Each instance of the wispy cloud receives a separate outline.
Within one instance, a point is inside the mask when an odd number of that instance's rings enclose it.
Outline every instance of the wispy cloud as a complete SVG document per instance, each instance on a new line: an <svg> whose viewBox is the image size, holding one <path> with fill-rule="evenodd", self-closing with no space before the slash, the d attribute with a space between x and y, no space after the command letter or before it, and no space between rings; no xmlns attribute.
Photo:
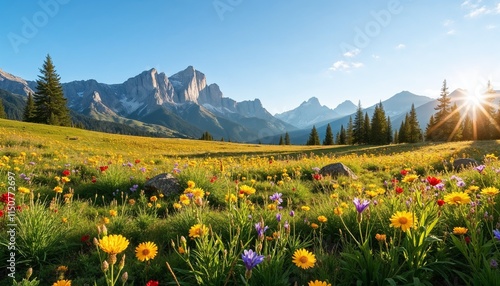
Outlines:
<svg viewBox="0 0 500 286"><path fill-rule="evenodd" d="M394 48L398 50L406 48L406 45L401 43L402 44L399 44Z"/></svg>
<svg viewBox="0 0 500 286"><path fill-rule="evenodd" d="M446 34L449 35L455 35L456 34L456 30L454 29L449 30Z"/></svg>
<svg viewBox="0 0 500 286"><path fill-rule="evenodd" d="M445 20L443 24L443 26L447 27L452 25L454 22L453 20L447 19L449 20Z"/></svg>
<svg viewBox="0 0 500 286"><path fill-rule="evenodd" d="M361 52L360 49L356 48L355 49L348 51L342 55L345 57L347 57L351 58L356 56Z"/></svg>
<svg viewBox="0 0 500 286"><path fill-rule="evenodd" d="M468 1L464 1L461 5L462 9L466 10L466 14L465 15L466 18L476 18L483 15L490 14L500 14L500 3L497 3L493 6L486 5L482 5L482 0L466 0Z"/></svg>
<svg viewBox="0 0 500 286"><path fill-rule="evenodd" d="M489 12L489 10L485 7L487 6L483 6L481 7L470 10L470 11L467 15L466 13L466 17L470 18L474 18L484 14L488 14Z"/></svg>
<svg viewBox="0 0 500 286"><path fill-rule="evenodd" d="M364 66L364 64L360 62L351 62L340 60L336 62L329 68L329 70L336 71L350 72L353 68L354 69L360 68Z"/></svg>
<svg viewBox="0 0 500 286"><path fill-rule="evenodd" d="M380 58L380 56L378 55L372 54L372 58L376 60L379 60Z"/></svg>

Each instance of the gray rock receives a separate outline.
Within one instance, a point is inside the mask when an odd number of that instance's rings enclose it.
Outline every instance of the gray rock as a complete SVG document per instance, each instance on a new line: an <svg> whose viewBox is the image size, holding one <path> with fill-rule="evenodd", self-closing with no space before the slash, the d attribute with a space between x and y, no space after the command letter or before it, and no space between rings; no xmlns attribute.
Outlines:
<svg viewBox="0 0 500 286"><path fill-rule="evenodd" d="M335 163L327 165L320 169L319 173L323 176L328 176L329 174L332 178L336 178L339 176L346 176L352 179L358 179L357 175L349 168L343 164L341 163Z"/></svg>
<svg viewBox="0 0 500 286"><path fill-rule="evenodd" d="M171 174L167 173L162 173L146 181L144 188L146 192L160 192L166 196L176 195L182 192L182 188L181 187L178 179Z"/></svg>
<svg viewBox="0 0 500 286"><path fill-rule="evenodd" d="M453 169L455 170L459 170L463 168L467 168L474 167L480 165L480 163L474 159L472 158L460 158L453 161Z"/></svg>

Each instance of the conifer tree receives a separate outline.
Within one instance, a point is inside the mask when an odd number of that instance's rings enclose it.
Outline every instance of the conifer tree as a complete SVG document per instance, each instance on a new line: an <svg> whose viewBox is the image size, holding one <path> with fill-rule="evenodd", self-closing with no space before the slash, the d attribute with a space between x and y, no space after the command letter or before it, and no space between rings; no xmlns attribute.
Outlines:
<svg viewBox="0 0 500 286"><path fill-rule="evenodd" d="M34 102L35 108L34 117L34 121L38 123L43 123L52 125L69 126L71 125L71 120L69 110L67 107L66 99L64 96L62 86L60 82L60 76L57 74L50 55L47 56L42 69L40 69L41 74L37 82L37 91L34 96Z"/></svg>
<svg viewBox="0 0 500 286"><path fill-rule="evenodd" d="M346 131L343 125L342 124L339 132L339 140L337 142L338 145L345 145L347 144L346 137Z"/></svg>
<svg viewBox="0 0 500 286"><path fill-rule="evenodd" d="M320 141L318 133L315 127L316 126L313 126L307 142L306 145L320 145Z"/></svg>
<svg viewBox="0 0 500 286"><path fill-rule="evenodd" d="M475 139L474 138L474 130L473 123L470 117L467 115L464 120L462 129L463 129L462 135L462 139L467 141Z"/></svg>
<svg viewBox="0 0 500 286"><path fill-rule="evenodd" d="M287 131L285 134L284 142L285 140L285 145L291 145L290 137Z"/></svg>
<svg viewBox="0 0 500 286"><path fill-rule="evenodd" d="M371 129L370 120L369 116L367 112L365 112L364 120L364 124L363 133L364 131L363 138L363 142L367 144L370 144L371 142L371 138L370 140L371 134Z"/></svg>
<svg viewBox="0 0 500 286"><path fill-rule="evenodd" d="M0 119L6 119L7 117L3 103L3 101L0 97Z"/></svg>
<svg viewBox="0 0 500 286"><path fill-rule="evenodd" d="M364 116L360 100L358 103L358 107L356 112L353 124L353 144L361 144L365 143L364 140L364 136L365 132L364 129Z"/></svg>
<svg viewBox="0 0 500 286"><path fill-rule="evenodd" d="M449 97L448 88L446 84L446 80L444 80L443 85L441 89L440 98L438 98L438 104L435 108L436 112L433 119L433 123L431 126L430 121L427 127L426 134L431 135L426 139L437 141L446 141L452 132L454 127L450 121L451 105L451 98Z"/></svg>
<svg viewBox="0 0 500 286"><path fill-rule="evenodd" d="M23 121L28 122L32 122L34 121L34 117L35 107L32 93L29 93L28 96L25 108L24 107L23 117Z"/></svg>
<svg viewBox="0 0 500 286"><path fill-rule="evenodd" d="M426 127L425 136L426 140L434 141L434 126L436 125L436 121L434 115L431 115L431 116L428 123Z"/></svg>
<svg viewBox="0 0 500 286"><path fill-rule="evenodd" d="M393 142L393 136L392 125L389 115L387 118L387 129L386 133L387 135L387 139L386 144L389 144Z"/></svg>
<svg viewBox="0 0 500 286"><path fill-rule="evenodd" d="M285 145L284 142L283 136L280 136L279 143L279 145Z"/></svg>
<svg viewBox="0 0 500 286"><path fill-rule="evenodd" d="M325 137L323 141L323 145L332 145L334 144L334 140L332 130L330 124L328 123L326 128L326 132Z"/></svg>
<svg viewBox="0 0 500 286"><path fill-rule="evenodd" d="M371 128L371 143L377 145L382 145L387 144L387 122L384 109L381 102L376 105L374 113L372 117Z"/></svg>
<svg viewBox="0 0 500 286"><path fill-rule="evenodd" d="M347 124L346 137L346 144L350 145L354 144L353 141L353 125L352 116L350 116L349 119L348 126Z"/></svg>
<svg viewBox="0 0 500 286"><path fill-rule="evenodd" d="M414 104L412 104L411 109L409 114L407 114L406 121L406 122L407 140L408 143L415 143L420 142L423 140L422 136L422 132L419 124Z"/></svg>
<svg viewBox="0 0 500 286"><path fill-rule="evenodd" d="M402 120L399 130L398 135L398 139L397 139L399 143L406 143L408 142L408 138L406 130L407 130L407 122L406 118L403 122Z"/></svg>

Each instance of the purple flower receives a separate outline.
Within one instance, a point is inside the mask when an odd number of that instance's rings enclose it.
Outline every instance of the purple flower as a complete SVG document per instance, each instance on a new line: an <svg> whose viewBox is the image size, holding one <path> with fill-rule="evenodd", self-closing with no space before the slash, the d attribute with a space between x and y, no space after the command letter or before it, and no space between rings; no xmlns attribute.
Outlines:
<svg viewBox="0 0 500 286"><path fill-rule="evenodd" d="M295 213L292 209L289 213L290 216L293 217L295 216Z"/></svg>
<svg viewBox="0 0 500 286"><path fill-rule="evenodd" d="M144 173L145 171L146 173L146 168L145 167L141 167L140 170L140 171Z"/></svg>
<svg viewBox="0 0 500 286"><path fill-rule="evenodd" d="M441 191L445 189L445 184L441 182L441 183L438 184L434 186L434 188Z"/></svg>
<svg viewBox="0 0 500 286"><path fill-rule="evenodd" d="M498 266L498 262L494 259L492 258L490 261L490 267L493 268L497 268Z"/></svg>
<svg viewBox="0 0 500 286"><path fill-rule="evenodd" d="M138 187L138 185L136 184L134 185L130 188L130 191L134 192L137 191Z"/></svg>
<svg viewBox="0 0 500 286"><path fill-rule="evenodd" d="M467 184L463 181L462 180L458 180L456 183L457 186L460 187L465 187L466 185Z"/></svg>
<svg viewBox="0 0 500 286"><path fill-rule="evenodd" d="M281 197L282 197L282 193L277 193L277 192L275 193L269 197L271 201L276 202L278 205L282 203L283 201Z"/></svg>
<svg viewBox="0 0 500 286"><path fill-rule="evenodd" d="M480 165L473 168L473 170L475 170L479 172L480 173L484 172L482 171L487 167L484 165Z"/></svg>
<svg viewBox="0 0 500 286"><path fill-rule="evenodd" d="M280 222L282 218L282 217L281 213L277 213L276 216L277 223L278 222Z"/></svg>
<svg viewBox="0 0 500 286"><path fill-rule="evenodd" d="M370 202L370 201L364 199L361 203L358 197L354 198L353 202L355 206L358 213L361 213L369 206Z"/></svg>
<svg viewBox="0 0 500 286"><path fill-rule="evenodd" d="M494 230L493 231L494 237L498 240L500 240L500 231L496 229Z"/></svg>
<svg viewBox="0 0 500 286"><path fill-rule="evenodd" d="M259 222L255 224L255 228L258 233L259 238L263 238L264 236L265 231L270 227L266 226L265 226L263 222Z"/></svg>
<svg viewBox="0 0 500 286"><path fill-rule="evenodd" d="M288 221L285 221L283 227L286 229L284 230L289 230L290 226L290 225Z"/></svg>
<svg viewBox="0 0 500 286"><path fill-rule="evenodd" d="M244 250L243 254L241 256L247 270L249 271L253 269L253 268L264 261L265 256L262 255L258 255L257 253L250 249L251 250Z"/></svg>
<svg viewBox="0 0 500 286"><path fill-rule="evenodd" d="M319 167L313 167L312 169L315 173L319 173L320 169Z"/></svg>

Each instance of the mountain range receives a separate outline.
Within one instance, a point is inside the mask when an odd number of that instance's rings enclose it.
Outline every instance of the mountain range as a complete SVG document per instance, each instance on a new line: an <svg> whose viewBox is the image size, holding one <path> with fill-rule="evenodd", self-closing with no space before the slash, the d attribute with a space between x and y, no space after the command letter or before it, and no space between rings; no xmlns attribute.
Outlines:
<svg viewBox="0 0 500 286"><path fill-rule="evenodd" d="M263 106L259 99L238 102L230 98L224 96L219 86L215 83L208 84L205 75L191 66L171 76L160 73L155 69L147 70L119 84L104 84L92 79L61 83L74 121L83 122L85 127L98 125L106 127L104 131L150 136L191 138L198 138L207 130L216 140L220 139L243 142L259 142L276 144L285 131L289 133L292 144L304 144L313 125L317 128L320 136L324 136L326 125L330 124L334 133L339 131L341 125L347 126L349 119L355 113L358 106L348 100L332 109L321 104L316 97L312 97L294 109L280 114L271 115ZM382 102L386 115L390 116L394 131L398 128L413 103L415 106L420 124L424 129L437 103L436 99L414 94L408 91L403 91ZM6 104L6 109L13 119L20 119L27 95L35 92L37 82L24 79L0 70L0 96ZM463 97L464 90L456 90L449 95L457 98ZM362 109L371 117L375 106Z"/></svg>

